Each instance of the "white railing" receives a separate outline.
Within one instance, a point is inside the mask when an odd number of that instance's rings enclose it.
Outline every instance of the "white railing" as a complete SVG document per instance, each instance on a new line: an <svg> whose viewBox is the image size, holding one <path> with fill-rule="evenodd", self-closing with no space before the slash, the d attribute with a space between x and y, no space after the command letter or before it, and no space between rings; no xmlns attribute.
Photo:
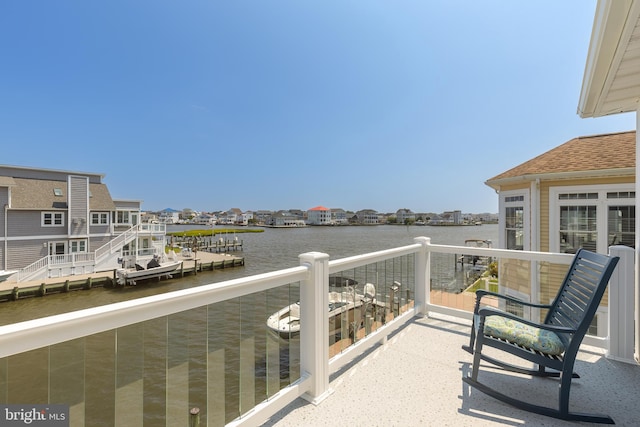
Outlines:
<svg viewBox="0 0 640 427"><path fill-rule="evenodd" d="M49 263L49 258L50 257L46 256L25 267L18 271L17 276L17 281L19 282L24 280L42 269L47 267Z"/></svg>
<svg viewBox="0 0 640 427"><path fill-rule="evenodd" d="M386 341L387 335L407 322L414 316L436 312L470 318L470 312L441 306L430 301L431 261L432 254L463 254L529 261L534 265L538 262L569 264L573 255L436 245L430 243L430 238L418 237L412 245L331 261L327 254L313 252L300 255L300 266L259 275L176 291L104 306L87 309L0 327L0 358L6 357L158 318L199 308L297 282L300 284L300 378L252 408L228 425L258 425L299 396L318 404L330 395L329 375L377 343ZM413 256L412 275L415 281L414 303L411 308L366 336L333 358L329 356L327 334L329 276L406 256Z"/></svg>
<svg viewBox="0 0 640 427"><path fill-rule="evenodd" d="M96 262L100 262L102 260L106 257L112 254L123 247L123 246L132 241L136 238L138 234L137 232L140 225L136 225L127 230L105 244L99 248L95 252L95 258Z"/></svg>

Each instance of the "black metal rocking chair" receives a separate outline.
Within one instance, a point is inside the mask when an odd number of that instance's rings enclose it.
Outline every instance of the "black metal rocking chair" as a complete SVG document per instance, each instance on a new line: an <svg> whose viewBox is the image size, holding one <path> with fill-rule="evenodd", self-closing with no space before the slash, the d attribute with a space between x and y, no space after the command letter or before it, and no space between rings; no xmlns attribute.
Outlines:
<svg viewBox="0 0 640 427"><path fill-rule="evenodd" d="M615 424L609 415L577 413L569 412L569 396L572 377L579 378L573 371L577 352L599 305L618 258L594 253L580 248L574 259L554 301L549 305L527 303L511 297L478 289L469 346L462 347L474 355L471 375L463 378L464 382L484 393L520 409L565 420ZM481 359L509 371L541 377L560 377L559 400L559 409L532 404L504 394L478 381L478 376ZM481 307L481 298L490 296L520 304L524 307L549 309L543 323L528 320L492 307ZM494 347L533 363L537 368L531 369L513 365L483 354L483 346Z"/></svg>

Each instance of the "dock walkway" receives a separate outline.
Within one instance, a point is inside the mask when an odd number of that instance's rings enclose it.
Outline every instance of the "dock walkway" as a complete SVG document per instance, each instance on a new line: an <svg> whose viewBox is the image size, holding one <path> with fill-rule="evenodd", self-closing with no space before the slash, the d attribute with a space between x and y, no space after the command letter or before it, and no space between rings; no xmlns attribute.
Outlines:
<svg viewBox="0 0 640 427"><path fill-rule="evenodd" d="M23 297L42 296L48 293L66 292L71 290L88 289L92 287L117 286L115 270L104 271L70 276L56 277L19 282L13 277L0 283L0 301L15 300ZM207 252L194 252L191 256L184 256L177 254L178 260L183 261L182 267L173 274L173 280L184 276L206 270L222 269L244 265L244 258L232 255Z"/></svg>

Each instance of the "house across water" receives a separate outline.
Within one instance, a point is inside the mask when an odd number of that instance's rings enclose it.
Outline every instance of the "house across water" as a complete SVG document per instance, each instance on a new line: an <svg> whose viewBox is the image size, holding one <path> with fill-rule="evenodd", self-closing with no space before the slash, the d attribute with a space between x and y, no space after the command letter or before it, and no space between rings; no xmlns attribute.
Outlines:
<svg viewBox="0 0 640 427"><path fill-rule="evenodd" d="M4 207L0 212L0 269L19 271L10 280L28 280L90 273L117 268L128 256L149 255L164 249L165 224L139 224L142 200L130 200L114 199L103 182L104 174L0 165L0 204Z"/></svg>

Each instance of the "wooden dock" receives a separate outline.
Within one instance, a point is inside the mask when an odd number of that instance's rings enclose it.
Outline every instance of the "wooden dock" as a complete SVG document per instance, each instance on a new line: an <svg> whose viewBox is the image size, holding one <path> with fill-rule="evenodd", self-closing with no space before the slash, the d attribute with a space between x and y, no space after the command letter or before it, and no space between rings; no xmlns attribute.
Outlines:
<svg viewBox="0 0 640 427"><path fill-rule="evenodd" d="M14 281L0 282L0 302L13 301L24 298L39 297L51 294L90 289L97 287L105 287L110 288L119 287L116 278L116 269L88 274L43 279L34 281L27 281L18 283ZM162 280L174 280L203 271L210 271L240 266L244 266L244 258L235 256L197 251L186 257L178 256L182 263L181 267L171 274L172 278ZM161 277L148 279L148 282L161 281Z"/></svg>
<svg viewBox="0 0 640 427"><path fill-rule="evenodd" d="M236 237L231 238L223 237L216 238L210 235L208 236L191 236L187 237L177 236L171 236L170 244L175 247L180 247L199 252L224 253L239 251L243 251L243 240L239 239Z"/></svg>

